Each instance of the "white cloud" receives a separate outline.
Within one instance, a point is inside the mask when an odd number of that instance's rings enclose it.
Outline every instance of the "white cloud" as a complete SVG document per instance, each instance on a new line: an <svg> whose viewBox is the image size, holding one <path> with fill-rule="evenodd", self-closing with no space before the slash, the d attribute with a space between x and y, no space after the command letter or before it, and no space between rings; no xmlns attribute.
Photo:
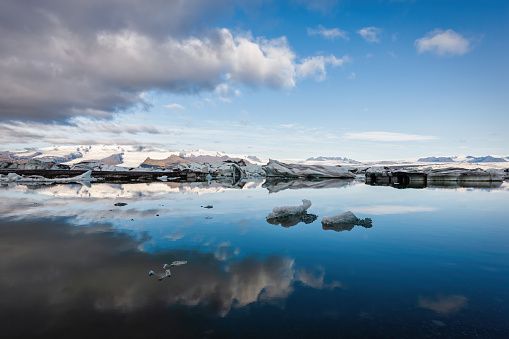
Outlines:
<svg viewBox="0 0 509 339"><path fill-rule="evenodd" d="M172 104L164 105L164 107L172 110L184 110L185 108L185 107L179 104L175 103Z"/></svg>
<svg viewBox="0 0 509 339"><path fill-rule="evenodd" d="M462 55L466 53L470 50L470 41L454 31L450 29L444 31L441 29L435 29L435 30L427 33L425 37L416 40L415 43L416 48L419 54L426 52L431 52L443 56L447 55L451 56L456 55Z"/></svg>
<svg viewBox="0 0 509 339"><path fill-rule="evenodd" d="M222 83L215 87L215 92L219 100L220 100L224 102L231 102L233 96L239 97L242 95L241 91L238 89L234 89L227 83Z"/></svg>
<svg viewBox="0 0 509 339"><path fill-rule="evenodd" d="M309 28L306 30L308 31L308 35L312 36L316 35L320 35L327 39L333 40L337 38L341 38L345 40L349 40L347 32L338 28L336 28L328 29L320 25L315 29Z"/></svg>
<svg viewBox="0 0 509 339"><path fill-rule="evenodd" d="M352 72L348 78L352 80L355 80L356 78L356 73Z"/></svg>
<svg viewBox="0 0 509 339"><path fill-rule="evenodd" d="M380 42L379 35L381 34L382 30L382 29L372 26L370 27L366 27L361 29L356 32L361 35L367 42L372 43L376 43Z"/></svg>
<svg viewBox="0 0 509 339"><path fill-rule="evenodd" d="M333 67L342 66L346 62L350 61L350 57L346 56L339 59L334 56L335 55L331 55L326 57L322 56L317 56L311 57L304 59L300 65L297 65L297 75L302 78L305 78L313 76L315 77L316 81L321 81L325 80L326 76L326 65L332 65Z"/></svg>
<svg viewBox="0 0 509 339"><path fill-rule="evenodd" d="M391 142L408 141L424 141L438 139L434 136L426 136L410 134L401 133L385 132L348 132L350 133L345 133L344 138L350 140L378 141L387 141Z"/></svg>
<svg viewBox="0 0 509 339"><path fill-rule="evenodd" d="M0 103L0 119L51 120L64 121L76 116L110 117L116 113L137 107L146 108L153 104L147 100L146 91L161 91L173 93L185 93L214 92L219 84L226 83L230 86L241 84L254 87L265 86L275 89L295 87L297 79L297 67L301 70L299 78L314 72L304 71L309 68L309 59L304 59L308 64L300 65L286 38L269 39L253 37L249 34L234 34L226 28L206 31L199 36L190 36L144 30L129 26L100 30L91 25L82 31L72 30L62 18L50 22L37 36L18 40L16 44L11 43L12 36L0 35L0 45L7 46L0 57ZM340 60L332 56L319 61L320 79L325 77L325 64L337 66ZM234 91L233 96L239 96L241 91Z"/></svg>

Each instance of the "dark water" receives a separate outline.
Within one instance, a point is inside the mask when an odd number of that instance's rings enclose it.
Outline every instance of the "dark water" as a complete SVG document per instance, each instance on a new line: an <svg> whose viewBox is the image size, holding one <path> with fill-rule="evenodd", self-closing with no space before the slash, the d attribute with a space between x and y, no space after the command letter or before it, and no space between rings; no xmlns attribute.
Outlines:
<svg viewBox="0 0 509 339"><path fill-rule="evenodd" d="M159 337L182 338L438 338L509 338L509 182L496 188L408 189L369 186L355 181L294 182L248 182L241 186L164 183L118 185L108 184L43 186L0 186L0 336L4 338L152 338ZM268 223L265 218L274 206L300 205L303 198L313 203L308 212L319 217L285 227ZM372 218L372 227L323 228L321 218L349 210L361 218ZM159 281L147 271L163 272L162 264L185 259L188 264L171 268L171 277ZM123 201L126 206L114 206Z"/></svg>

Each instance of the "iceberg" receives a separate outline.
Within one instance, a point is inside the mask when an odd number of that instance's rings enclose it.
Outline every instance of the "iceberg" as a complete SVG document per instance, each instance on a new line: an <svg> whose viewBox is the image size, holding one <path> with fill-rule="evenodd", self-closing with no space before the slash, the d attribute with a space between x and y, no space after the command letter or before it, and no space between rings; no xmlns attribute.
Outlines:
<svg viewBox="0 0 509 339"><path fill-rule="evenodd" d="M286 206L274 207L272 212L267 216L267 219L271 219L289 216L294 215L304 214L311 206L312 204L310 200L304 199L302 200L303 204L298 206Z"/></svg>
<svg viewBox="0 0 509 339"><path fill-rule="evenodd" d="M21 176L15 173L10 173L6 175L0 175L0 182L17 183L41 183L45 184L60 183L85 182L96 181L97 179L91 177L92 170L90 170L78 176L67 178L46 178L42 176L35 175L29 176Z"/></svg>
<svg viewBox="0 0 509 339"><path fill-rule="evenodd" d="M307 211L311 206L311 201L306 199L302 199L303 204L298 206L285 206L275 207L271 213L266 217L267 222L274 225L280 225L284 227L288 227L296 225L301 222L308 224L314 222L317 218L317 216L313 214L308 214Z"/></svg>
<svg viewBox="0 0 509 339"><path fill-rule="evenodd" d="M267 165L262 167L265 172L267 177L301 178L353 178L356 176L349 171L348 167L318 165L289 164L270 159Z"/></svg>
<svg viewBox="0 0 509 339"><path fill-rule="evenodd" d="M254 165L247 165L243 159L230 159L221 162L213 163L202 162L182 163L178 164L177 169L180 171L191 171L206 174L211 176L211 178L216 177L231 177L239 179L244 178L256 178L265 176L265 172L262 168L262 166Z"/></svg>
<svg viewBox="0 0 509 339"><path fill-rule="evenodd" d="M99 161L95 161L91 160L92 161L84 161L71 165L70 169L73 170L83 170L104 171L127 171L130 169L129 168L113 165L106 164Z"/></svg>
<svg viewBox="0 0 509 339"><path fill-rule="evenodd" d="M370 218L360 219L353 213L351 211L347 211L331 216L324 216L322 219L322 228L325 230L333 230L339 232L346 230L350 231L357 225L367 228L372 228L372 221Z"/></svg>

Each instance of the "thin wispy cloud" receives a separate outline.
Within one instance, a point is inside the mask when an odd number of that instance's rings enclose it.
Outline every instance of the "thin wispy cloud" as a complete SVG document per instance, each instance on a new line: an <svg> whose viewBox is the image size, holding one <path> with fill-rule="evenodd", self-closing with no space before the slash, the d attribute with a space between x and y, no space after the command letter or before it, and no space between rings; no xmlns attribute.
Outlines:
<svg viewBox="0 0 509 339"><path fill-rule="evenodd" d="M442 56L448 56L461 55L465 54L471 50L471 45L470 41L451 29L446 30L436 29L435 30L427 33L426 36L415 41L415 46L419 54L427 52Z"/></svg>
<svg viewBox="0 0 509 339"><path fill-rule="evenodd" d="M380 28L376 28L378 27L370 26L372 27L366 27L361 29L357 31L358 35L359 33L363 39L370 43L379 43L380 41L379 35L384 31Z"/></svg>
<svg viewBox="0 0 509 339"><path fill-rule="evenodd" d="M169 109L172 110L183 110L187 109L183 106L179 104L175 103L172 104L164 105L164 107Z"/></svg>
<svg viewBox="0 0 509 339"><path fill-rule="evenodd" d="M294 0L295 3L305 6L308 10L318 12L324 14L330 13L335 10L340 0Z"/></svg>
<svg viewBox="0 0 509 339"><path fill-rule="evenodd" d="M400 133L386 132L350 132L344 134L343 138L349 140L377 141L395 142L412 141L426 141L438 139L437 137L433 136L427 136L411 134Z"/></svg>
<svg viewBox="0 0 509 339"><path fill-rule="evenodd" d="M338 39L336 38L341 38L345 40L349 40L348 33L345 31L338 28L334 28L328 29L323 26L319 25L316 29L308 28L307 31L309 36L314 36L319 35L326 39L333 40Z"/></svg>
<svg viewBox="0 0 509 339"><path fill-rule="evenodd" d="M222 83L217 86L216 85L215 92L216 94L218 99L224 102L231 102L234 97L239 97L243 94L242 93L239 89L235 89L232 87L227 83Z"/></svg>
<svg viewBox="0 0 509 339"><path fill-rule="evenodd" d="M297 67L296 71L298 76L302 78L314 77L316 81L321 81L325 80L326 76L326 66L330 65L334 67L342 66L351 59L347 56L344 56L338 59L333 55L328 56L316 56L304 59L301 64Z"/></svg>
<svg viewBox="0 0 509 339"><path fill-rule="evenodd" d="M107 122L85 119L74 119L71 124L61 125L54 124L50 125L40 122L13 122L0 124L0 143L5 144L13 143L13 141L27 143L38 143L42 140L54 144L102 144L123 143L121 144L137 143L135 139L130 139L129 136L154 135L172 133L166 130L151 125L122 123L114 121ZM116 141L108 140L108 137L114 136ZM97 138L91 138L92 135L97 136Z"/></svg>

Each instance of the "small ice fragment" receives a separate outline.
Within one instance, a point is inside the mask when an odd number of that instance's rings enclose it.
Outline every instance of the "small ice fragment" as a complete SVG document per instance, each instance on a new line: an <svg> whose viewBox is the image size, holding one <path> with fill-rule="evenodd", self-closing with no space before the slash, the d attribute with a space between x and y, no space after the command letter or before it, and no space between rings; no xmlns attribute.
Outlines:
<svg viewBox="0 0 509 339"><path fill-rule="evenodd" d="M170 269L166 269L165 273L166 277L170 277L171 276L171 272Z"/></svg>
<svg viewBox="0 0 509 339"><path fill-rule="evenodd" d="M152 270L149 271L149 276L151 276L155 274L156 273Z"/></svg>

